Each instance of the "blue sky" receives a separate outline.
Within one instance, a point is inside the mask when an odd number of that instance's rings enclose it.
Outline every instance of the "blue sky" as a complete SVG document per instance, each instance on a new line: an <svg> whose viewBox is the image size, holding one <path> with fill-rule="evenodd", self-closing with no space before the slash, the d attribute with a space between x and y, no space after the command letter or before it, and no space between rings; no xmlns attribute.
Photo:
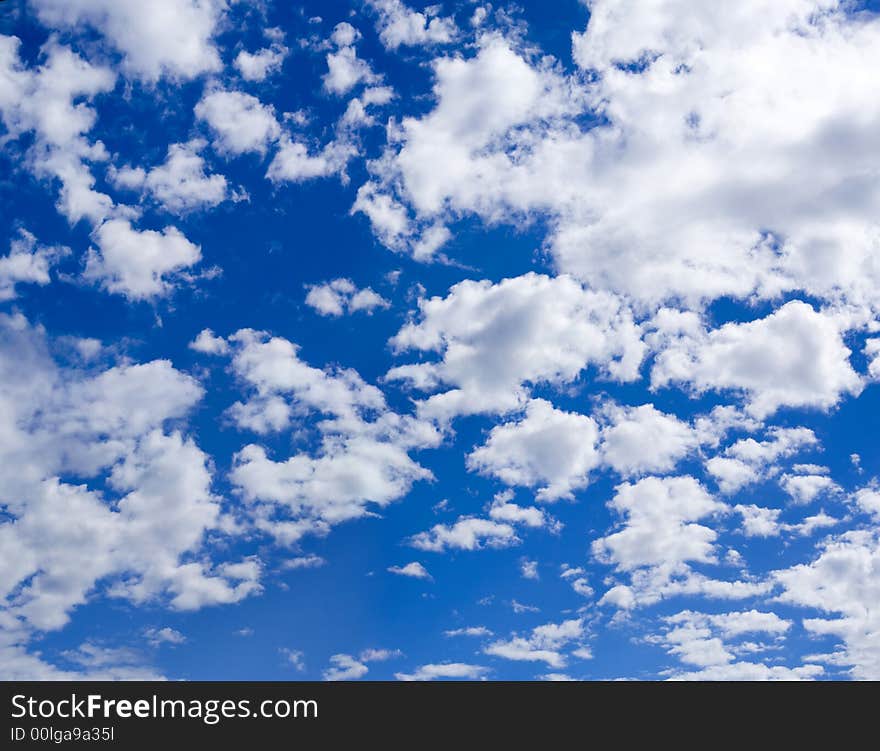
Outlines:
<svg viewBox="0 0 880 751"><path fill-rule="evenodd" d="M164 0L141 6L100 0L10 0L0 7L0 552L0 674L11 678L334 679L880 678L880 490L874 429L880 409L878 149L880 86L870 59L880 47L880 20L872 3L754 0L718 11L688 0L533 3L259 2Z"/></svg>

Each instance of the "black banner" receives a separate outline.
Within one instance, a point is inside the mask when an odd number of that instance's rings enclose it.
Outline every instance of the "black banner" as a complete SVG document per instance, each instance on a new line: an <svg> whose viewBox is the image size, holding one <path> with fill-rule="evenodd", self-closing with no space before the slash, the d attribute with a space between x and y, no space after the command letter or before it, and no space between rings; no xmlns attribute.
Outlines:
<svg viewBox="0 0 880 751"><path fill-rule="evenodd" d="M88 682L0 683L2 710L0 748L60 745L80 747L159 748L159 744L220 744L220 748L255 748L294 747L302 743L330 744L347 740L394 740L416 748L439 741L469 746L476 737L496 741L559 743L611 733L616 744L643 739L672 741L687 738L709 725L723 732L724 738L765 736L773 728L822 730L816 723L837 723L833 706L849 706L847 721L836 729L840 740L856 730L854 702L868 686L855 684L770 685L761 684L551 683L370 683L267 682L263 683L185 682L92 683Z"/></svg>

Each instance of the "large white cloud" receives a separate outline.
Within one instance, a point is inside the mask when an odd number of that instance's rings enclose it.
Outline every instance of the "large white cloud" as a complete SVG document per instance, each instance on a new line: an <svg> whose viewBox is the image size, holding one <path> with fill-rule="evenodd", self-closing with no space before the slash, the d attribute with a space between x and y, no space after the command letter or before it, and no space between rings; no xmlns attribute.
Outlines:
<svg viewBox="0 0 880 751"><path fill-rule="evenodd" d="M188 79L203 73L221 69L221 60L213 40L219 22L227 7L227 0L155 0L149 3L123 2L116 0L29 0L43 23L52 28L81 30L86 24L99 31L110 45L123 55L123 66L134 75L153 82L165 74L180 79Z"/></svg>
<svg viewBox="0 0 880 751"><path fill-rule="evenodd" d="M45 333L19 316L0 317L0 464L18 469L0 474L0 494L7 519L1 526L0 614L18 628L21 641L34 629L55 629L64 625L73 609L87 600L99 585L106 594L140 602L166 596L172 608L191 609L222 602L234 602L258 590L259 566L256 561L213 565L205 547L207 533L223 528L220 499L213 495L209 456L178 430L165 431L171 420L180 421L203 395L199 384L162 359L142 364L122 363L96 371L58 364L50 357Z"/></svg>
<svg viewBox="0 0 880 751"><path fill-rule="evenodd" d="M595 446L598 435L596 423L589 417L556 409L546 400L536 399L529 402L522 420L493 427L485 444L475 449L467 458L469 469L496 476L508 485L539 487L537 495L538 499L551 501L572 496L572 492L587 485L589 471L599 463L599 457Z"/></svg>
<svg viewBox="0 0 880 751"><path fill-rule="evenodd" d="M91 249L86 257L85 278L99 282L107 291L124 295L133 300L142 300L162 296L170 291L175 280L185 276L184 271L197 263L201 258L200 247L192 243L176 227L168 226L161 231L137 229L126 219L109 219L95 231L96 247Z"/></svg>
<svg viewBox="0 0 880 751"><path fill-rule="evenodd" d="M437 6L430 6L423 12L414 11L400 0L367 0L367 4L378 13L378 27L380 38L385 47L392 50L402 46L450 43L458 32L453 18L437 16Z"/></svg>
<svg viewBox="0 0 880 751"><path fill-rule="evenodd" d="M90 142L86 136L94 127L97 115L91 103L98 95L111 91L115 85L116 75L108 68L92 64L51 38L42 49L42 64L28 68L19 57L20 40L16 37L0 35L0 114L10 137L16 138L33 131L34 143L28 148L28 166L36 176L45 179L57 179L60 183L58 209L74 224L84 217L94 223L99 222L113 209L114 203L109 196L96 190L89 163L108 159L102 142Z"/></svg>
<svg viewBox="0 0 880 751"><path fill-rule="evenodd" d="M872 680L880 679L880 616L877 609L880 592L880 542L875 531L850 531L828 541L814 561L775 572L775 579L783 587L779 598L784 602L818 610L823 616L805 618L803 623L806 629L818 635L833 636L840 640L841 646L831 653L817 656L817 661L849 667L854 678Z"/></svg>
<svg viewBox="0 0 880 751"><path fill-rule="evenodd" d="M487 645L483 651L487 654L515 661L540 661L552 668L564 668L568 659L560 650L571 642L580 640L585 634L583 619L569 619L558 624L548 623L534 628L529 636L515 636L508 640L498 640Z"/></svg>
<svg viewBox="0 0 880 751"><path fill-rule="evenodd" d="M68 248L44 246L38 243L35 236L25 230L19 230L19 236L11 241L9 254L0 257L0 303L16 298L18 284L35 284L44 286L50 283L50 268L62 257L70 252Z"/></svg>
<svg viewBox="0 0 880 751"><path fill-rule="evenodd" d="M818 440L812 430L807 428L782 428L777 427L769 429L767 438L760 442L751 437L739 440L729 446L721 453L709 459L706 463L707 472L715 479L723 493L730 494L753 482L778 473L778 462L805 450L818 447Z"/></svg>
<svg viewBox="0 0 880 751"><path fill-rule="evenodd" d="M194 109L197 119L207 122L214 135L214 146L219 152L235 156L250 152L264 154L270 144L279 138L281 131L272 106L264 104L254 96L240 91L220 89L206 91Z"/></svg>
<svg viewBox="0 0 880 751"><path fill-rule="evenodd" d="M197 350L213 354L231 355L233 372L248 391L247 400L234 403L227 413L240 429L265 434L288 430L294 420L315 419L320 440L314 451L302 450L283 460L274 460L264 446L249 442L236 453L230 477L235 486L252 508L256 526L286 544L296 543L304 534L326 534L334 524L374 514L370 507L382 507L405 496L416 481L432 479L433 475L410 456L409 451L438 445L441 435L433 425L389 410L382 392L351 369L318 369L299 359L298 346L286 339L244 328L226 339L203 333L194 345Z"/></svg>
<svg viewBox="0 0 880 751"><path fill-rule="evenodd" d="M524 405L528 394L527 384L562 384L574 381L587 366L594 365L603 376L621 380L635 380L645 347L629 312L615 296L589 291L567 276L552 277L532 273L495 283L466 280L452 287L448 295L419 301L420 318L404 326L391 342L397 351L416 350L440 353L441 361L398 366L388 373L388 378L407 381L420 390L435 391L445 385L449 389L420 402L420 413L445 420L458 415L507 412Z"/></svg>
<svg viewBox="0 0 880 751"><path fill-rule="evenodd" d="M683 338L659 354L651 374L652 386L658 387L671 383L688 385L698 392L709 390L730 390L745 394L748 412L759 418L767 417L781 407L809 407L827 410L836 405L844 394L859 394L863 384L849 363L850 350L843 343L840 332L834 321L803 302L793 300L765 318L745 323L729 323L696 339Z"/></svg>
<svg viewBox="0 0 880 751"><path fill-rule="evenodd" d="M672 565L688 561L715 562L716 556L713 544L717 537L717 531L696 522L725 510L725 506L712 498L696 480L686 476L667 478L646 478L634 484L625 483L620 485L609 505L618 512L627 515L624 528L596 541L593 546L594 554L626 570L647 566Z"/></svg>
<svg viewBox="0 0 880 751"><path fill-rule="evenodd" d="M366 61L358 57L355 45L361 34L352 26L346 22L342 22L335 27L331 40L336 49L326 56L328 70L323 79L324 88L329 92L336 95L343 95L362 82L371 83L378 81L378 77L374 74Z"/></svg>
<svg viewBox="0 0 880 751"><path fill-rule="evenodd" d="M791 624L773 612L748 611L713 614L685 611L664 618L666 628L659 640L667 649L668 653L677 657L689 669L672 671L672 678L679 680L798 680L815 678L824 672L821 665L807 664L793 668L781 665L767 664L772 658L764 662L755 662L744 658L772 650L791 628ZM770 638L770 642L740 641L746 634L751 638L757 635Z"/></svg>
<svg viewBox="0 0 880 751"><path fill-rule="evenodd" d="M610 423L602 430L601 459L615 470L626 476L671 471L679 461L698 446L698 435L693 428L675 417L661 412L650 404L629 408L608 404L605 409L605 418Z"/></svg>
<svg viewBox="0 0 880 751"><path fill-rule="evenodd" d="M165 163L146 170L141 167L126 167L111 170L110 177L118 187L142 191L153 198L157 203L170 212L180 214L200 208L214 207L227 197L227 180L222 174L205 174L205 159L198 153L207 143L202 140L195 140L187 143L176 143L169 146Z"/></svg>
<svg viewBox="0 0 880 751"><path fill-rule="evenodd" d="M600 288L628 293L646 304L670 299L694 306L719 297L775 297L780 291L801 289L820 297L866 303L877 302L877 180L862 158L875 149L880 111L877 81L867 73L878 48L880 22L872 15L849 15L848 4L831 0L753 0L713 12L694 2L672 0L637 9L632 0L602 0L592 4L587 31L573 36L573 57L591 75L567 78L512 40L484 34L473 57L445 57L435 61L435 107L424 116L403 119L396 141L373 167L372 204L381 196L413 214L424 227L469 213L495 223L550 216L549 246L559 268ZM394 239L377 223L379 237Z"/></svg>

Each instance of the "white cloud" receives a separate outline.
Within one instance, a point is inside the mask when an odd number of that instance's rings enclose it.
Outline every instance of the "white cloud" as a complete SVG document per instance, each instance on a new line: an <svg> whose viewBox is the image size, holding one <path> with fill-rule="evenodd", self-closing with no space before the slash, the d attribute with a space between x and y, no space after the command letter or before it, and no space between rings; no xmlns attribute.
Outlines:
<svg viewBox="0 0 880 751"><path fill-rule="evenodd" d="M820 496L841 491L835 482L825 475L817 475L813 474L801 475L785 474L780 481L780 485L796 504L808 504Z"/></svg>
<svg viewBox="0 0 880 751"><path fill-rule="evenodd" d="M197 104L194 111L197 119L206 121L214 135L213 146L221 153L236 156L246 153L254 153L265 154L268 146L280 137L281 131L272 106L264 104L252 95L237 91L221 90L208 91Z"/></svg>
<svg viewBox="0 0 880 751"><path fill-rule="evenodd" d="M489 518L470 516L461 516L452 525L436 524L429 530L416 534L409 538L408 543L418 549L434 552L442 552L456 549L473 551L488 548L500 549L518 545L521 541L516 532L516 525L521 525L527 528L546 528L555 533L561 529L561 524L537 507L524 507L511 503L512 491L507 491L496 495L488 509Z"/></svg>
<svg viewBox="0 0 880 751"><path fill-rule="evenodd" d="M303 142L291 139L286 135L281 137L279 148L267 170L267 177L274 182L291 182L296 183L312 179L332 176L338 174L344 178L344 171L351 158L357 154L355 146L345 139L333 140L317 153L310 153L309 147Z"/></svg>
<svg viewBox="0 0 880 751"><path fill-rule="evenodd" d="M378 648L370 648L360 652L359 660L363 662L382 662L402 656L402 652L399 650L393 650Z"/></svg>
<svg viewBox="0 0 880 751"><path fill-rule="evenodd" d="M741 439L725 449L723 454L713 457L706 462L706 469L717 482L722 493L731 494L745 486L778 473L778 461L792 456L806 449L818 448L818 441L813 431L806 428L785 428L773 427L768 430L769 437L760 443L753 438Z"/></svg>
<svg viewBox="0 0 880 751"><path fill-rule="evenodd" d="M202 330L188 346L192 350L206 354L221 355L226 355L229 351L229 343L223 338L215 335L211 329L207 328Z"/></svg>
<svg viewBox="0 0 880 751"><path fill-rule="evenodd" d="M395 679L402 681L426 681L442 679L463 680L474 680L482 678L489 670L482 666L464 663L440 663L438 664L427 664L419 667L412 673L395 673Z"/></svg>
<svg viewBox="0 0 880 751"><path fill-rule="evenodd" d="M304 655L303 651L286 648L282 648L279 650L284 657L286 662L299 672L305 671Z"/></svg>
<svg viewBox="0 0 880 751"><path fill-rule="evenodd" d="M674 675L674 680L706 681L792 681L813 680L819 677L825 672L821 665L809 664L792 668L781 665L767 665L763 663L739 662L734 662L728 664L712 665L697 671L679 672Z"/></svg>
<svg viewBox="0 0 880 751"><path fill-rule="evenodd" d="M245 80L255 82L260 82L266 79L269 75L279 72L285 60L289 54L289 50L282 42L284 33L279 29L274 29L272 36L277 37L270 46L252 53L242 49L236 56L233 62L234 66Z"/></svg>
<svg viewBox="0 0 880 751"><path fill-rule="evenodd" d="M587 416L559 410L543 399L532 399L526 406L525 413L520 420L497 426L492 429L485 444L473 450L467 457L467 465L470 470L497 477L508 485L531 487L540 487L536 495L539 500L552 501L562 498L571 498L574 491L587 486L589 471L598 464L599 459L595 446L598 435L596 423Z"/></svg>
<svg viewBox="0 0 880 751"><path fill-rule="evenodd" d="M602 460L622 475L627 476L671 471L680 460L696 449L698 442L697 436L691 427L673 416L662 413L649 403L638 407L620 407L612 404L605 407L605 418L610 424L602 430L602 441L601 448Z"/></svg>
<svg viewBox="0 0 880 751"><path fill-rule="evenodd" d="M571 567L567 564L563 564L561 568L560 577L569 582L573 590L579 595L583 597L592 597L594 593L593 589L590 585L585 570L581 567Z"/></svg>
<svg viewBox="0 0 880 751"><path fill-rule="evenodd" d="M748 537L771 537L779 535L781 528L778 518L782 511L778 509L760 507L753 504L745 505L739 504L733 509L743 516L743 533Z"/></svg>
<svg viewBox="0 0 880 751"><path fill-rule="evenodd" d="M791 622L781 618L773 612L750 611L712 614L684 611L665 618L666 630L660 639L670 654L675 656L690 669L696 666L697 670L672 670L672 678L676 680L794 680L814 678L823 673L822 666L808 664L794 668L778 665L737 661L737 654L742 652L761 651L768 646L738 641L746 634L765 634L775 640L782 639L791 628Z"/></svg>
<svg viewBox="0 0 880 751"><path fill-rule="evenodd" d="M538 561L523 559L520 563L520 572L523 578L533 580L541 579L538 570Z"/></svg>
<svg viewBox="0 0 880 751"><path fill-rule="evenodd" d="M869 377L874 380L880 380L880 338L873 338L866 341L863 351L864 355L869 359L868 368L867 372Z"/></svg>
<svg viewBox="0 0 880 751"><path fill-rule="evenodd" d="M101 94L111 91L115 85L115 75L110 69L90 64L52 38L42 47L42 65L27 68L19 58L20 40L16 37L0 35L0 114L10 137L18 138L29 132L34 132L34 143L28 148L26 165L38 177L58 180L61 184L57 208L73 224L84 218L97 224L113 210L114 204L110 197L94 189L95 180L88 163L107 160L107 153L101 141L92 143L85 136L96 124L97 115L90 103Z"/></svg>
<svg viewBox="0 0 880 751"><path fill-rule="evenodd" d="M626 483L617 486L616 493L608 506L626 516L624 529L593 542L593 555L626 571L643 566L661 566L691 561L711 563L716 561L714 541L718 538L716 531L697 522L707 517L724 511L727 507L712 498L694 478L687 476L668 478L646 478L634 484Z"/></svg>
<svg viewBox="0 0 880 751"><path fill-rule="evenodd" d="M144 300L169 294L174 280L183 276L184 270L198 263L201 258L201 248L189 241L177 228L169 226L160 231L135 229L127 219L109 219L95 231L96 247L89 249L83 278L99 282L109 292L123 295L133 300Z"/></svg>
<svg viewBox="0 0 880 751"><path fill-rule="evenodd" d="M578 109L577 96L571 97L565 83L548 67L535 69L513 51L508 43L497 36L487 35L482 39L477 56L467 60L457 57L443 57L434 61L436 107L421 119L409 117L401 121L400 150L391 158L375 165L379 185L385 193L389 185L399 181L402 185L402 198L424 219L440 217L446 208L476 210L492 221L499 221L502 215L498 194L523 189L522 180L504 173L498 163L507 159L498 155L497 145L513 147L511 129L558 116ZM528 141L535 141L534 135L526 129L522 135ZM505 177L513 178L507 186L503 181ZM514 208L511 215L523 216Z"/></svg>
<svg viewBox="0 0 880 751"><path fill-rule="evenodd" d="M39 654L29 654L22 645L14 644L0 644L0 669L9 681L90 680L128 681L133 680L166 680L166 678L154 669L144 665L142 657L131 650L102 648L86 641L76 650L67 650L63 656L70 663L76 667L72 669L61 669L43 660ZM104 655L106 659L93 659L99 655ZM122 662L114 662L109 659L111 656Z"/></svg>
<svg viewBox="0 0 880 751"><path fill-rule="evenodd" d="M693 307L722 296L775 298L781 291L800 290L818 298L868 303L877 300L877 178L865 172L863 156L874 148L880 120L880 85L866 74L880 39L880 19L871 14L854 14L834 0L752 0L715 12L690 1L670 0L638 12L634 0L600 0L592 4L587 32L573 36L573 57L590 75L566 79L540 58L515 51L513 43L488 33L472 58L443 58L435 62L435 108L423 116L402 121L401 135L374 170L381 191L414 210L423 224L475 213L485 221L516 223L541 216L549 221L548 246L558 268L602 289L618 291L649 305L672 299Z"/></svg>
<svg viewBox="0 0 880 751"><path fill-rule="evenodd" d="M524 406L528 398L527 384L563 384L575 380L588 365L595 365L603 375L619 380L635 380L644 348L630 314L615 297L587 290L569 277L549 277L532 273L495 283L467 280L452 287L447 297L419 300L420 320L406 324L391 341L397 352L413 349L441 354L441 361L396 366L386 375L389 379L407 381L417 389L433 391L444 385L452 388L420 402L420 414L445 419L459 415L508 412Z"/></svg>
<svg viewBox="0 0 880 751"><path fill-rule="evenodd" d="M326 283L310 286L304 302L317 311L320 315L336 317L363 310L369 313L378 308L388 308L390 303L369 287L360 289L348 278L339 278Z"/></svg>
<svg viewBox="0 0 880 751"><path fill-rule="evenodd" d="M204 548L208 534L220 535L224 526L219 499L213 495L209 457L179 431L165 432L166 423L179 422L202 397L202 388L163 359L141 364L124 362L103 370L62 369L51 358L45 333L19 316L2 316L0 328L0 464L19 468L0 477L0 488L8 520L0 526L0 619L7 615L27 631L58 629L95 590L138 603L165 597L172 608L183 610L239 600L260 590L257 561L213 564ZM86 483L103 476L103 489L91 489ZM61 481L60 476L76 477L82 485Z"/></svg>
<svg viewBox="0 0 880 751"><path fill-rule="evenodd" d="M827 410L836 405L843 394L858 394L862 387L861 380L849 364L850 351L843 343L840 332L832 319L800 301L791 301L765 318L745 323L729 323L695 340L683 340L659 354L651 374L652 386L656 388L673 382L689 385L698 393L708 390L730 390L743 393L747 399L747 410L756 417L765 418L781 407L806 407Z"/></svg>
<svg viewBox="0 0 880 751"><path fill-rule="evenodd" d="M382 507L406 495L416 481L432 479L433 475L409 457L408 450L438 445L440 433L429 424L389 411L382 392L351 369L320 370L299 359L298 346L283 338L245 328L227 338L232 347L232 371L249 392L247 401L234 403L228 413L238 427L263 434L287 430L295 419L317 416L326 418L316 424L322 440L314 453L298 452L283 461L272 460L263 445L247 444L235 454L230 479L254 510L257 527L270 533L283 543L296 543L305 533L326 534L332 525L373 514L370 504Z"/></svg>
<svg viewBox="0 0 880 751"><path fill-rule="evenodd" d="M808 631L821 636L837 637L843 644L836 652L820 661L850 666L854 679L877 680L880 676L880 620L876 607L880 593L880 541L873 530L847 532L824 543L818 556L811 562L775 572L773 577L784 588L779 598L783 602L817 610L825 616L804 619L804 626Z"/></svg>
<svg viewBox="0 0 880 751"><path fill-rule="evenodd" d="M328 70L323 79L323 84L326 91L336 95L341 95L346 93L361 82L376 83L379 79L372 71L368 63L359 57L354 46L360 37L360 33L346 22L341 22L335 28L331 39L336 48L333 52L328 53L326 58Z"/></svg>
<svg viewBox="0 0 880 751"><path fill-rule="evenodd" d="M869 484L861 488L857 489L853 495L853 499L858 507L864 512L880 519L880 487L874 479Z"/></svg>
<svg viewBox="0 0 880 751"><path fill-rule="evenodd" d="M227 181L223 175L205 173L205 162L199 152L207 143L202 140L194 140L187 143L177 143L169 146L165 162L148 170L138 167L126 167L111 169L109 177L117 187L139 190L150 196L166 210L176 214L183 214L197 209L214 207L227 198Z"/></svg>
<svg viewBox="0 0 880 751"><path fill-rule="evenodd" d="M330 659L332 666L324 671L323 678L326 681L348 681L357 680L365 676L369 670L368 666L349 655L345 654L334 654Z"/></svg>
<svg viewBox="0 0 880 751"><path fill-rule="evenodd" d="M213 40L218 25L227 7L226 0L155 0L149 4L124 2L113 0L30 0L39 18L48 27L80 31L87 25L99 31L110 45L122 54L124 68L144 80L153 82L165 75L181 79L189 79L203 73L218 71L221 67L221 61Z"/></svg>
<svg viewBox="0 0 880 751"><path fill-rule="evenodd" d="M485 547L494 548L504 548L519 544L520 540L511 524L475 517L461 517L452 525L438 524L433 526L431 530L414 535L410 540L410 544L418 549L435 552L442 552L447 549L477 550Z"/></svg>
<svg viewBox="0 0 880 751"><path fill-rule="evenodd" d="M309 365L299 358L299 346L282 337L272 337L265 333L243 328L228 338L233 348L232 368L235 374L253 393L248 402L235 404L230 412L238 425L262 433L286 428L296 411L313 411L349 419L361 413L386 411L386 404L382 391L366 382L353 369L322 370ZM276 415L275 409L280 402L284 411Z"/></svg>
<svg viewBox="0 0 880 751"><path fill-rule="evenodd" d="M432 577L421 563L417 562L411 562L403 566L392 566L387 569L390 572L402 576L421 579L431 579Z"/></svg>
<svg viewBox="0 0 880 751"><path fill-rule="evenodd" d="M36 284L43 287L51 282L49 270L59 259L70 252L68 248L55 246L50 247L39 244L33 234L21 228L17 237L11 240L9 254L0 257L0 303L17 298L17 284Z"/></svg>
<svg viewBox="0 0 880 751"><path fill-rule="evenodd" d="M293 570L317 568L324 566L327 563L325 559L314 554L296 557L288 559L283 562L282 567L287 570Z"/></svg>
<svg viewBox="0 0 880 751"><path fill-rule="evenodd" d="M479 626L475 627L467 627L448 630L444 631L444 635L448 637L456 637L460 636L477 637L492 636L494 632L483 626Z"/></svg>
<svg viewBox="0 0 880 751"><path fill-rule="evenodd" d="M436 7L431 6L423 12L413 11L400 0L367 0L367 4L378 13L377 26L381 42L388 49L394 50L401 46L408 46L432 44L444 44L453 41L458 32L453 18L436 16Z"/></svg>
<svg viewBox="0 0 880 751"><path fill-rule="evenodd" d="M553 531L557 531L561 528L560 524L541 509L534 507L524 507L510 502L513 496L512 490L496 495L489 509L489 516L493 521L515 524L521 524L526 527L535 528L548 527Z"/></svg>
<svg viewBox="0 0 880 751"><path fill-rule="evenodd" d="M563 668L566 664L566 656L559 651L570 642L580 640L584 635L584 624L582 619L571 619L558 624L550 623L534 628L528 637L514 637L509 640L500 640L487 645L483 651L487 654L515 661L542 661L552 668Z"/></svg>
<svg viewBox="0 0 880 751"><path fill-rule="evenodd" d="M817 530L826 529L837 525L843 520L831 516L820 510L820 512L814 515L806 517L799 523L786 526L800 536L810 536Z"/></svg>
<svg viewBox="0 0 880 751"><path fill-rule="evenodd" d="M144 636L149 644L156 646L163 644L179 645L187 641L186 637L178 631L169 627L164 627L160 628L149 628L144 631Z"/></svg>

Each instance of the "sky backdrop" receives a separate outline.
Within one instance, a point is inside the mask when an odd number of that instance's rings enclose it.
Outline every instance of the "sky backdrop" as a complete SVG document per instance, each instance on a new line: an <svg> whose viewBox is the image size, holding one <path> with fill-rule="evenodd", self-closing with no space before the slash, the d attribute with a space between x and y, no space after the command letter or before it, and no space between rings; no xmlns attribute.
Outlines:
<svg viewBox="0 0 880 751"><path fill-rule="evenodd" d="M363 679L880 679L880 387L880 19L876 3L832 0L603 0L511 3L293 0L5 0L0 12L0 678L145 678L236 680Z"/></svg>

